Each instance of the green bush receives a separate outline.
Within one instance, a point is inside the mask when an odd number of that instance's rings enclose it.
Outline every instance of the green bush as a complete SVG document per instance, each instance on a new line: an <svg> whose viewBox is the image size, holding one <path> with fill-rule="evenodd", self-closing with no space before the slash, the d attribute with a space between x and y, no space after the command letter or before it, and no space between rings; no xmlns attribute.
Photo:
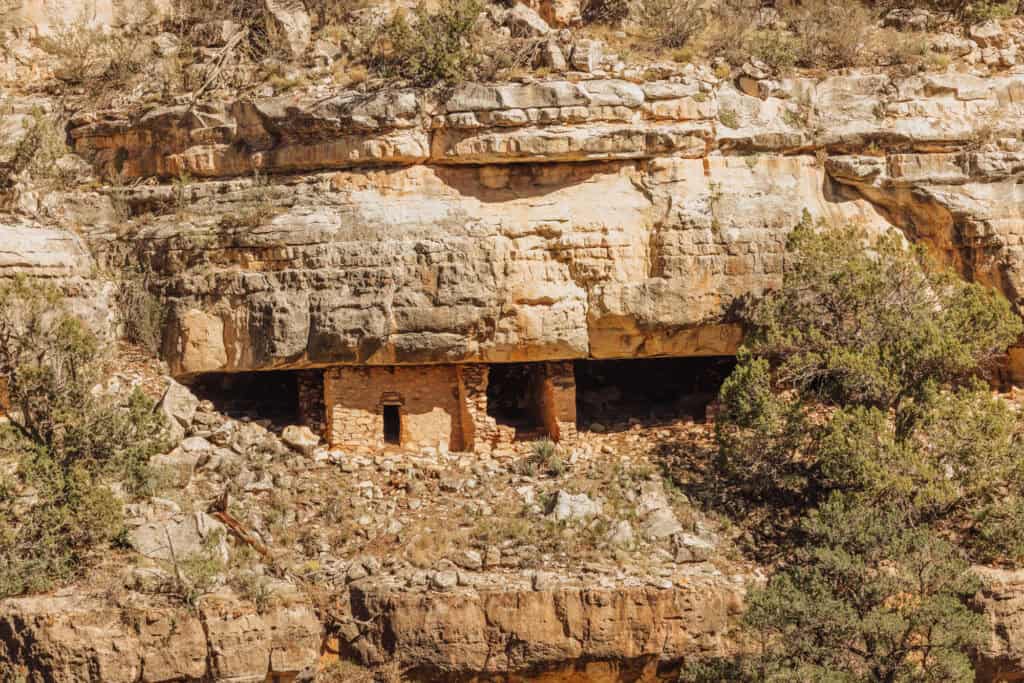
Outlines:
<svg viewBox="0 0 1024 683"><path fill-rule="evenodd" d="M548 439L533 442L530 454L524 460L520 468L521 473L528 476L535 476L539 473L554 476L561 476L568 468L555 443Z"/></svg>
<svg viewBox="0 0 1024 683"><path fill-rule="evenodd" d="M968 652L984 641L985 618L971 610L965 603L979 588L979 582L952 546L926 527L909 526L899 512L880 506L851 505L837 496L803 524L807 539L788 566L774 575L765 587L751 592L743 625L763 643L771 643L754 663L762 681L943 681L969 683L975 679Z"/></svg>
<svg viewBox="0 0 1024 683"><path fill-rule="evenodd" d="M10 187L17 176L27 171L36 181L51 181L51 185L59 189L67 187L72 179L64 176L56 166L56 161L68 152L63 131L55 118L37 107L33 109L27 121L23 123L24 133L18 140L7 148L0 141L0 157L6 160L0 162L0 191Z"/></svg>
<svg viewBox="0 0 1024 683"><path fill-rule="evenodd" d="M1006 301L996 293L931 265L921 249L905 248L896 236L871 240L857 228L818 231L806 223L792 232L784 285L754 306L749 315L751 331L735 371L721 389L722 412L716 426L720 474L745 499L797 509L812 507L836 491L900 506L917 522L958 529L968 547L976 545L980 560L998 553L987 525L1006 526L999 521L1020 503L1018 491L1024 480L1021 421L977 379L1017 339L1023 326ZM1006 534L1001 549L1009 558L1024 557L1018 534Z"/></svg>
<svg viewBox="0 0 1024 683"><path fill-rule="evenodd" d="M414 85L428 87L443 83L456 83L473 77L481 63L483 46L478 45L474 39L474 30L484 5L478 0L442 0L435 11L430 11L425 3L419 4L411 13L399 12L380 28L372 49L371 60L374 67L387 77L407 79Z"/></svg>
<svg viewBox="0 0 1024 683"><path fill-rule="evenodd" d="M146 493L151 482L148 460L163 449L165 425L161 413L137 390L124 402L95 389L101 377L99 343L83 324L65 311L59 294L52 288L23 278L0 287L0 370L7 379L11 406L10 421L0 432L0 455L17 461L17 480L36 494L27 506L13 494L13 484L0 487L0 596L40 591L76 576L117 539L123 526L121 506L111 487L116 483L130 495Z"/></svg>

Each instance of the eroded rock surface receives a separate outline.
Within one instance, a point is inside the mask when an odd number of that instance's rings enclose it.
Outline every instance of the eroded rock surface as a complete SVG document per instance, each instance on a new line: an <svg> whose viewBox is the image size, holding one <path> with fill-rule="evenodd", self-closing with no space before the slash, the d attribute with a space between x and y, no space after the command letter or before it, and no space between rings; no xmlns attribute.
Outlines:
<svg viewBox="0 0 1024 683"><path fill-rule="evenodd" d="M149 683L208 680L238 683L271 680L291 681L301 673L315 670L321 651L322 628L311 606L301 601L280 605L263 614L231 600L205 599L195 613L179 609L125 610L106 603L71 595L62 597L36 597L0 601L0 663L19 663L27 672L29 679L66 683Z"/></svg>
<svg viewBox="0 0 1024 683"><path fill-rule="evenodd" d="M728 650L729 618L740 609L739 590L711 582L696 582L692 587L663 590L645 587L612 589L573 587L544 591L473 591L454 596L372 590L353 591L354 616L372 619L372 627L351 644L369 660L398 657L424 680L445 680L445 676L518 672L555 667L564 661L645 660L656 662L723 654Z"/></svg>
<svg viewBox="0 0 1024 683"><path fill-rule="evenodd" d="M1017 182L1024 156L1013 134L1023 115L1024 75L985 77L948 73L897 78L875 72L817 79L740 78L739 85L696 76L642 82L608 79L461 86L442 98L411 89L270 99L78 115L70 130L75 148L101 171L169 179L186 172L200 181L137 188L127 198L138 217L115 236L99 222L89 231L98 254L126 244L158 274L160 292L175 308L164 350L175 374L351 363L381 364L730 354L740 338L733 314L744 298L778 284L786 235L801 219L862 222L874 231L896 227L971 278L991 284L1019 302L1021 213ZM165 211L184 197L187 210ZM247 176L272 173L270 184Z"/></svg>

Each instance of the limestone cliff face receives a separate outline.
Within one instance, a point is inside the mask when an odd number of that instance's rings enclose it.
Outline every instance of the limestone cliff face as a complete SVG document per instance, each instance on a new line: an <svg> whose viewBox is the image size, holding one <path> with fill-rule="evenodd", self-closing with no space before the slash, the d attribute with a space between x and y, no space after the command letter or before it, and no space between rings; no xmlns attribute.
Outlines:
<svg viewBox="0 0 1024 683"><path fill-rule="evenodd" d="M786 234L806 214L815 220L858 221L877 231L896 226L969 278L989 283L1019 304L1022 213L1018 181L1024 153L1014 135L1024 113L1024 74L986 78L948 74L904 78L857 73L812 80L714 82L693 77L640 83L605 79L463 86L443 98L411 90L334 94L78 116L69 131L76 150L102 170L132 177L192 178L129 192L136 218L115 233L100 226L91 231L96 252L126 244L154 269L174 313L165 348L175 374L337 364L380 364L729 354L741 337L732 315L744 297L779 283ZM178 202L188 209L159 212Z"/></svg>
<svg viewBox="0 0 1024 683"><path fill-rule="evenodd" d="M489 590L461 589L442 593L404 590L368 580L339 595L338 601L353 618L343 619L338 633L326 632L309 602L297 599L257 613L251 606L215 596L204 597L194 612L168 607L122 609L116 606L66 597L21 598L0 602L0 663L18 663L29 679L57 683L158 683L166 681L203 681L246 682L311 680L317 669L327 667L339 650L371 666L400 663L407 681L501 680L618 682L656 679L658 666L677 667L680 659L721 655L730 651L732 623L741 606L743 588L722 579L709 578L668 590L642 586L607 588L566 587L533 591L529 586Z"/></svg>
<svg viewBox="0 0 1024 683"><path fill-rule="evenodd" d="M572 588L550 591L526 590L445 595L354 589L352 594L355 616L370 620L371 627L352 644L366 661L386 661L397 657L407 665L414 680L458 680L470 674L481 676L535 672L538 680L545 669L561 670L562 677L552 675L552 680L573 680L563 669L587 662L615 662L624 670L635 669L639 680L651 680L658 663L722 655L730 650L731 618L739 613L742 591L722 582L706 581L684 589L664 590L653 588ZM591 680L619 681L633 678L593 671Z"/></svg>
<svg viewBox="0 0 1024 683"><path fill-rule="evenodd" d="M74 596L26 598L0 602L0 663L16 664L26 673L26 680L60 683L156 683L166 681L214 681L259 682L267 680L289 681L316 669L322 642L322 627L309 603L300 601L280 605L260 615L251 607L228 600L208 599L194 613L172 608L122 610L115 606Z"/></svg>

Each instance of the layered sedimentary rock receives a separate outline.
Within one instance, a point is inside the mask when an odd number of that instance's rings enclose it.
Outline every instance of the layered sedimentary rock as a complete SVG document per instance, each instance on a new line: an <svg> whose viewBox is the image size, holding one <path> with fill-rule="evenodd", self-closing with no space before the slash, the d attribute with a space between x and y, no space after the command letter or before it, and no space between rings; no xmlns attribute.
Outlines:
<svg viewBox="0 0 1024 683"><path fill-rule="evenodd" d="M199 680L245 682L308 680L318 668L331 661L338 647L370 666L399 661L409 680L431 681L462 680L469 676L528 675L528 680L544 680L541 672L552 671L551 680L574 680L570 672L582 672L593 681L653 680L659 664L676 665L681 659L714 656L730 652L731 620L741 607L742 589L725 581L710 579L672 590L638 587L613 589L497 590L460 589L446 593L397 590L370 583L339 597L351 603L355 620L348 620L337 636L328 637L310 606L303 602L274 606L262 614L232 601L205 597L195 613L169 608L124 609L70 598L44 597L3 601L0 613L0 662L19 662L30 679L58 683L152 683Z"/></svg>
<svg viewBox="0 0 1024 683"><path fill-rule="evenodd" d="M641 83L604 79L462 86L443 98L412 90L347 93L80 115L70 130L75 149L102 170L125 178L155 176L176 181L132 191L128 199L138 217L114 236L100 225L91 232L97 252L125 242L159 275L159 291L173 307L165 353L176 374L325 365L470 362L731 354L740 337L734 314L744 299L779 283L786 233L801 220L858 221L877 231L895 226L971 278L993 285L1019 303L1022 215L1018 184L1024 154L1012 133L1021 123L1024 76L923 75L900 79L878 74L854 74L817 80L710 82L693 77Z"/></svg>
<svg viewBox="0 0 1024 683"><path fill-rule="evenodd" d="M697 581L692 587L663 590L642 587L609 589L575 588L547 591L471 591L455 595L353 589L353 614L358 619L370 619L370 626L348 644L369 661L386 661L398 657L416 680L458 680L459 676L539 672L571 662L618 662L623 669L633 668L650 673L641 680L650 680L658 662L723 655L729 651L730 618L740 610L742 591L718 581ZM603 680L625 680L614 675Z"/></svg>
<svg viewBox="0 0 1024 683"><path fill-rule="evenodd" d="M984 586L976 600L978 608L984 611L989 627L987 639L979 647L976 656L977 681L1018 681L1024 679L1024 572L987 568L976 568Z"/></svg>
<svg viewBox="0 0 1024 683"><path fill-rule="evenodd" d="M73 313L89 323L91 327L103 336L110 336L116 324L115 288L112 283L100 281L94 278L95 260L82 239L71 231L43 225L30 221L0 215L0 275L3 279L14 277L39 278L60 288L67 295L67 303Z"/></svg>
<svg viewBox="0 0 1024 683"><path fill-rule="evenodd" d="M263 613L230 600L204 599L195 613L169 608L124 610L112 605L69 596L13 599L0 602L0 663L18 663L32 678L57 683L148 683L207 680L245 682L290 681L303 672L316 671L322 643L322 627L310 605L301 601L278 605Z"/></svg>

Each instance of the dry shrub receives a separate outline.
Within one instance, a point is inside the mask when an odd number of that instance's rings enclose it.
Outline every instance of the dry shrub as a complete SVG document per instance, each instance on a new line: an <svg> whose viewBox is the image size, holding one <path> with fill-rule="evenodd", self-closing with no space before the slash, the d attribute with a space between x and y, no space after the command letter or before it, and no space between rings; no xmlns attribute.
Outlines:
<svg viewBox="0 0 1024 683"><path fill-rule="evenodd" d="M651 37L659 46L667 48L680 48L686 45L705 28L707 22L703 0L640 0L636 7L635 16L636 20L646 35Z"/></svg>
<svg viewBox="0 0 1024 683"><path fill-rule="evenodd" d="M341 25L347 23L351 20L353 13L365 8L369 5L369 0L305 0L306 8L318 27L322 28L331 25Z"/></svg>
<svg viewBox="0 0 1024 683"><path fill-rule="evenodd" d="M801 5L790 9L784 15L796 40L797 65L807 67L837 68L855 65L861 56L864 38L874 27L872 13L862 4L848 0L806 0Z"/></svg>
<svg viewBox="0 0 1024 683"><path fill-rule="evenodd" d="M721 0L712 5L708 27L703 38L707 54L721 57L732 64L741 64L750 59L749 41L751 33L759 27L760 0Z"/></svg>
<svg viewBox="0 0 1024 683"><path fill-rule="evenodd" d="M59 63L55 74L59 79L68 83L106 90L121 88L132 75L142 71L140 43L142 37L134 31L111 33L91 27L83 19L73 23L57 26L52 35L42 38L39 43L43 50L57 58Z"/></svg>
<svg viewBox="0 0 1024 683"><path fill-rule="evenodd" d="M870 34L867 39L867 50L870 55L886 65L905 65L916 64L929 55L929 42L926 34L902 32L891 28L881 28ZM934 66L939 67L938 62Z"/></svg>
<svg viewBox="0 0 1024 683"><path fill-rule="evenodd" d="M155 357L159 354L162 343L164 325L167 319L167 309L161 301L150 292L149 285L150 276L145 273L137 273L125 278L119 285L117 296L119 322L122 326L125 338L130 342L138 345Z"/></svg>
<svg viewBox="0 0 1024 683"><path fill-rule="evenodd" d="M584 21L588 23L616 24L627 18L630 13L630 0L585 0L581 7L581 15Z"/></svg>
<svg viewBox="0 0 1024 683"><path fill-rule="evenodd" d="M764 11L759 0L722 0L713 7L703 40L708 54L720 56L735 65L752 59L761 61L777 69L783 70L794 67L813 68L841 68L874 61L874 54L868 49L871 36L876 32L874 11L863 3L846 0L805 0L800 3L780 3L774 11Z"/></svg>

